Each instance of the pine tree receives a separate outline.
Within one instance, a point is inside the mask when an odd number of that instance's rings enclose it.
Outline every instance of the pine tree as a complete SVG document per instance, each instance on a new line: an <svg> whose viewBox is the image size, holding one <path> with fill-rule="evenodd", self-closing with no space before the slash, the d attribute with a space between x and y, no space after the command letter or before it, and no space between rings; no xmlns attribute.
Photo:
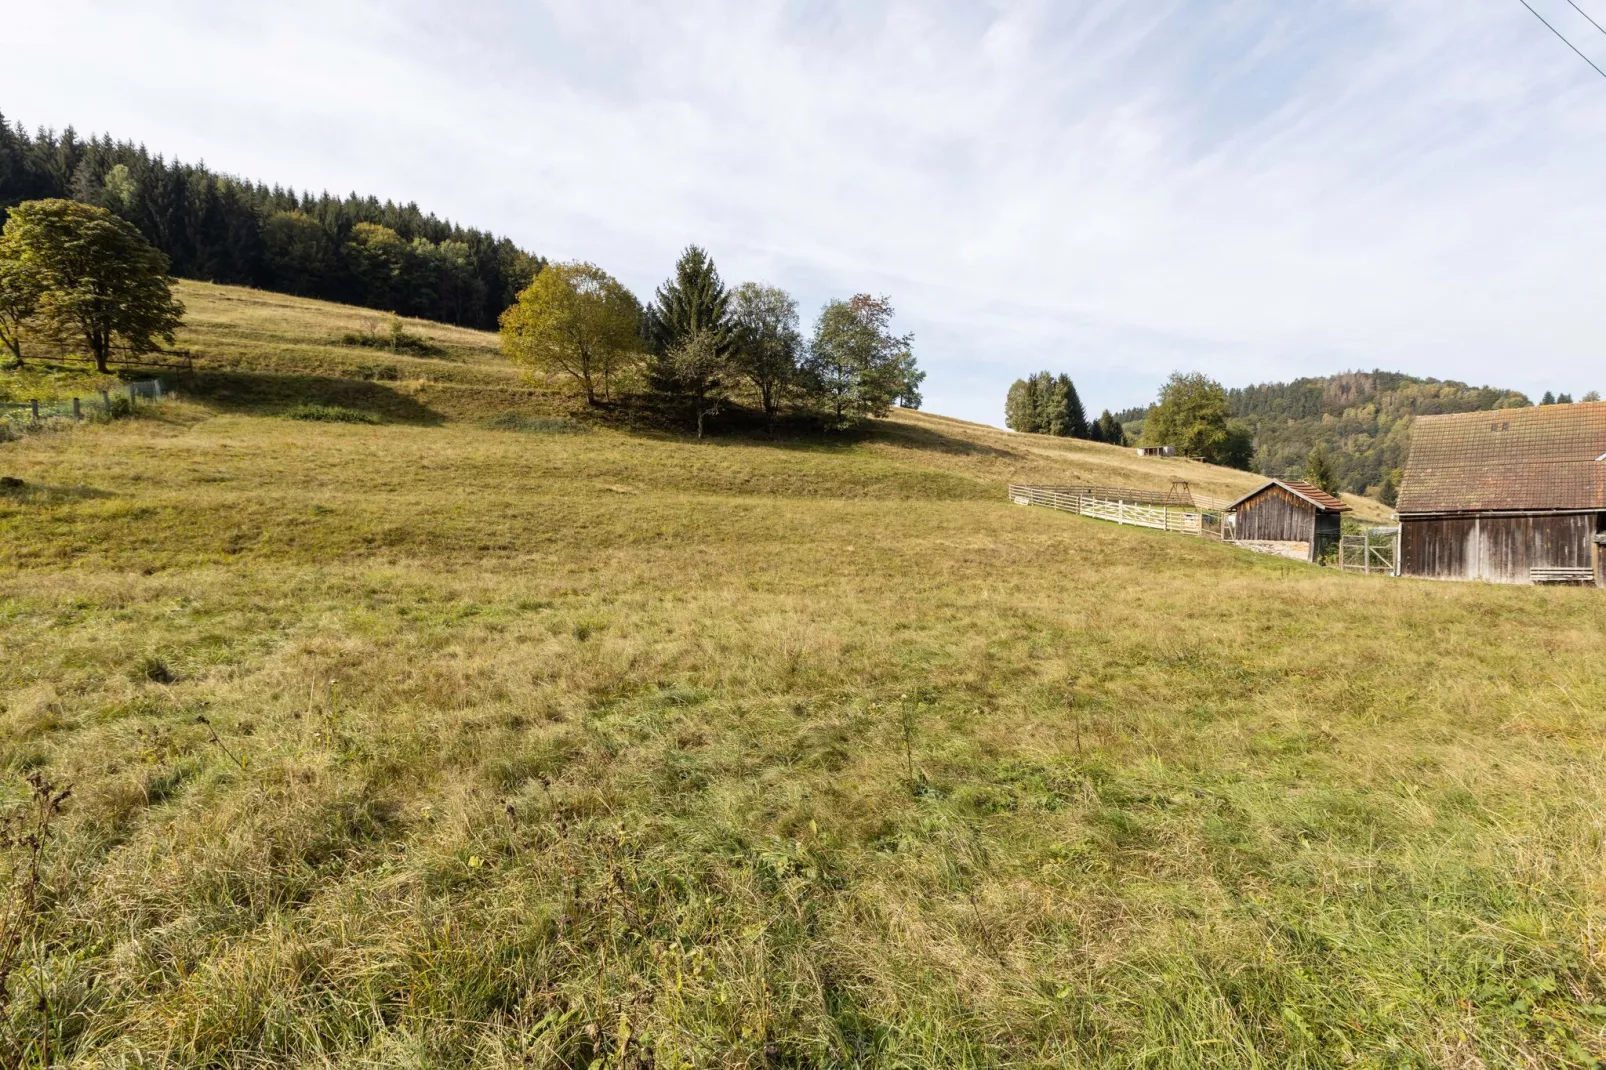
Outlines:
<svg viewBox="0 0 1606 1070"><path fill-rule="evenodd" d="M1338 478L1322 444L1317 443L1306 458L1303 474L1306 481L1330 494L1336 494L1340 487Z"/></svg>
<svg viewBox="0 0 1606 1070"><path fill-rule="evenodd" d="M1065 429L1064 434L1071 437L1084 439L1088 437L1089 428L1083 404L1075 387L1068 375L1062 373L1058 378L1058 384L1063 396L1063 406Z"/></svg>
<svg viewBox="0 0 1606 1070"><path fill-rule="evenodd" d="M1026 433L1034 433L1038 431L1037 414L1033 399L1032 381L1028 379L1018 379L1010 386L1005 403L1005 419L1006 427L1017 432Z"/></svg>
<svg viewBox="0 0 1606 1070"><path fill-rule="evenodd" d="M1544 394L1540 402L1541 405L1552 405L1556 403L1556 398L1552 391L1547 390Z"/></svg>
<svg viewBox="0 0 1606 1070"><path fill-rule="evenodd" d="M710 346L722 358L728 354L732 341L728 313L729 295L712 260L702 248L692 244L686 248L677 262L674 275L657 289L654 302L646 312L646 331L656 357L649 370L649 382L656 392L677 397L686 393L695 385L684 381L681 372L686 363L668 358L692 339L698 339L699 351Z"/></svg>

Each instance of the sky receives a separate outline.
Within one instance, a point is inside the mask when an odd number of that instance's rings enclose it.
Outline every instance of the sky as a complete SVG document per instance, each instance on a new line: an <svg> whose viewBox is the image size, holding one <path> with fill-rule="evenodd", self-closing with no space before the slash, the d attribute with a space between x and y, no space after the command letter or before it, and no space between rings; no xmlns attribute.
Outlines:
<svg viewBox="0 0 1606 1070"><path fill-rule="evenodd" d="M727 2L327 0L323 3L0 1L10 46L0 67L0 111L13 121L142 141L154 151L269 183L390 198L503 235L552 260L591 260L648 300L688 242L708 248L727 282L766 281L793 292L807 328L823 301L860 292L889 295L925 369L927 410L1000 425L1009 382L1039 369L1070 373L1093 412L1148 403L1172 370L1201 371L1230 386L1377 367L1528 392L1606 390L1606 324L1601 247L1606 228L1606 81L1515 0L1068 0L1010 3L790 0ZM1604 69L1606 35L1564 0L1528 1ZM1577 0L1603 26L1606 0Z"/></svg>

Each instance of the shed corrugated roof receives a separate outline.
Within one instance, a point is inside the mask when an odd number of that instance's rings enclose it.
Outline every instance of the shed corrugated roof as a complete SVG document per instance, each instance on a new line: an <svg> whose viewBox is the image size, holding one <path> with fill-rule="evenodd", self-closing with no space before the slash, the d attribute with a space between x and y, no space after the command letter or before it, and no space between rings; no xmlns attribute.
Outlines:
<svg viewBox="0 0 1606 1070"><path fill-rule="evenodd" d="M1606 509L1606 446L1606 402L1565 404L1417 418L1412 425L1412 443L1396 507L1398 513Z"/></svg>
<svg viewBox="0 0 1606 1070"><path fill-rule="evenodd" d="M1228 508L1230 510L1258 495L1270 487L1279 486L1308 501L1323 511L1336 512L1350 511L1350 507L1338 498L1305 481L1289 479L1277 479L1269 481L1231 504Z"/></svg>

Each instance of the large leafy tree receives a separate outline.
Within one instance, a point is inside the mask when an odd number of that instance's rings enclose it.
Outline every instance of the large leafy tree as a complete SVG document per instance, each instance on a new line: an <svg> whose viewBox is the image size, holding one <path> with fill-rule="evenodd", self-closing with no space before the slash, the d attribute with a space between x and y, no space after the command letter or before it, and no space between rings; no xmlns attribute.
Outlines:
<svg viewBox="0 0 1606 1070"><path fill-rule="evenodd" d="M122 348L135 355L156 349L158 339L172 345L174 331L181 324L184 306L171 295L167 258L148 243L132 225L107 210L67 200L52 199L24 203L11 209L0 240L0 260L11 260L33 273L39 287L38 318L46 332L67 344L81 341L104 374L113 349Z"/></svg>
<svg viewBox="0 0 1606 1070"><path fill-rule="evenodd" d="M802 346L796 301L783 289L754 283L744 283L732 293L729 307L734 367L758 393L764 412L773 419L786 393L797 383Z"/></svg>
<svg viewBox="0 0 1606 1070"><path fill-rule="evenodd" d="M1228 396L1220 385L1202 374L1177 372L1172 374L1160 394L1159 401L1146 415L1143 428L1143 441L1145 445L1172 446L1179 454L1199 457L1214 464L1220 462L1228 443Z"/></svg>
<svg viewBox="0 0 1606 1070"><path fill-rule="evenodd" d="M917 391L922 376L915 363L911 347L913 335L893 335L890 325L894 312L889 299L860 294L849 300L828 302L817 320L805 370L812 396L833 426L847 427L865 418L885 416L893 403Z"/></svg>
<svg viewBox="0 0 1606 1070"><path fill-rule="evenodd" d="M23 365L22 338L25 327L37 312L43 288L38 271L29 265L0 251L0 342L11 354L18 368Z"/></svg>
<svg viewBox="0 0 1606 1070"><path fill-rule="evenodd" d="M589 405L610 397L613 382L639 359L640 304L624 286L594 264L577 262L553 265L540 272L501 317L501 336L504 352L513 361L543 375L567 375L583 388Z"/></svg>

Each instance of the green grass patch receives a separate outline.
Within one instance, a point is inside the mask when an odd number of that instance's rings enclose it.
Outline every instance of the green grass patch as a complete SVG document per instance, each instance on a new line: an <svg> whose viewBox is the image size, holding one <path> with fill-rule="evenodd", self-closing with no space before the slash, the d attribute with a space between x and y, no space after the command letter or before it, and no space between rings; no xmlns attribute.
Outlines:
<svg viewBox="0 0 1606 1070"><path fill-rule="evenodd" d="M301 403L283 411L280 415L284 418L294 420L333 423L364 424L378 424L382 421L378 415L347 407L314 403Z"/></svg>

